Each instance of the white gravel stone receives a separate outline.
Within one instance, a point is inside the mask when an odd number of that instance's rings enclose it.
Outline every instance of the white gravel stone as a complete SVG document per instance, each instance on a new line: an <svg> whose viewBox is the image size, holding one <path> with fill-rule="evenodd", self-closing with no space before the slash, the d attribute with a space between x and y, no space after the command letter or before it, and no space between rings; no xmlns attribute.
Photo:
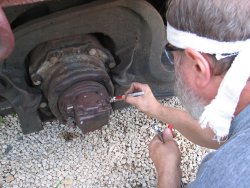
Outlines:
<svg viewBox="0 0 250 188"><path fill-rule="evenodd" d="M108 125L104 125L102 129L83 135L79 129L70 127L60 124L56 121L44 123L44 129L38 133L34 133L27 135L22 135L19 122L17 116L8 116L4 117L4 124L0 125L0 186L5 188L14 187L24 188L29 187L55 187L60 188L71 187L78 188L125 187L155 187L156 183L156 176L154 167L149 157L147 146L155 134L151 129L151 124L158 121L150 118L132 107L125 109L114 111L111 117ZM181 167L183 171L182 180L186 183L194 179L198 165L202 159L209 151L189 142L178 133L176 139L182 153L182 160ZM174 97L168 99L162 100L162 104L181 108L178 99ZM63 135L70 134L73 138L66 142Z"/></svg>
<svg viewBox="0 0 250 188"><path fill-rule="evenodd" d="M15 179L14 176L10 175L9 174L6 178L6 182L9 183L13 181Z"/></svg>

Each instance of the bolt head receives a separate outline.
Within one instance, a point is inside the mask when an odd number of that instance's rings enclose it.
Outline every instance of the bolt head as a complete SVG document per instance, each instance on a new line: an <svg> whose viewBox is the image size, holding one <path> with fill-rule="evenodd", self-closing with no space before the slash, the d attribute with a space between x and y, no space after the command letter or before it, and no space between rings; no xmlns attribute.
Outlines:
<svg viewBox="0 0 250 188"><path fill-rule="evenodd" d="M113 68L117 65L116 64L115 62L111 62L108 64L109 68L113 69L111 68Z"/></svg>
<svg viewBox="0 0 250 188"><path fill-rule="evenodd" d="M40 105L40 108L44 108L47 107L47 103L46 102L42 102Z"/></svg>
<svg viewBox="0 0 250 188"><path fill-rule="evenodd" d="M74 106L72 105L68 105L66 109L67 113L71 113L74 108Z"/></svg>
<svg viewBox="0 0 250 188"><path fill-rule="evenodd" d="M36 81L32 83L37 86L40 85L41 85L41 81Z"/></svg>
<svg viewBox="0 0 250 188"><path fill-rule="evenodd" d="M53 64L57 63L58 62L58 58L56 57L51 57L49 60L50 63Z"/></svg>
<svg viewBox="0 0 250 188"><path fill-rule="evenodd" d="M40 75L35 73L35 75L34 73L31 77L31 79L34 85L38 85L37 86L41 84L42 78Z"/></svg>
<svg viewBox="0 0 250 188"><path fill-rule="evenodd" d="M93 56L96 55L97 52L96 49L93 48L89 50L89 55Z"/></svg>

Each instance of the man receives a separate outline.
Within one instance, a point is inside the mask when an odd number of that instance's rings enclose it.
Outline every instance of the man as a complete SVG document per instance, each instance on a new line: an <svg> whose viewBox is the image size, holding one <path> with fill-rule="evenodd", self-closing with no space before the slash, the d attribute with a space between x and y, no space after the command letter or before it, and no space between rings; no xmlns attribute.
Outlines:
<svg viewBox="0 0 250 188"><path fill-rule="evenodd" d="M154 117L164 122L172 124L175 128L190 140L197 144L211 148L218 148L219 149L205 157L200 166L195 181L191 183L187 186L200 188L205 187L250 187L250 168L247 167L250 162L250 119L249 115L250 109L250 84L249 80L250 72L250 57L249 53L250 47L250 1L244 0L226 0L222 1L214 0L207 1L193 0L172 0L169 5L167 15L167 38L169 42L168 49L172 53L176 74L176 86L177 94L185 107L192 117L185 112L160 105L154 97L149 87L146 85L138 83L133 83L127 93L129 93L140 90L145 92L145 96L135 98L127 95L126 102L132 104L150 116ZM159 138L155 137L149 145L150 156L155 165L158 177L157 187L179 187L181 178L180 161L180 152L177 145L171 135L169 130L163 131L164 142L161 142Z"/></svg>

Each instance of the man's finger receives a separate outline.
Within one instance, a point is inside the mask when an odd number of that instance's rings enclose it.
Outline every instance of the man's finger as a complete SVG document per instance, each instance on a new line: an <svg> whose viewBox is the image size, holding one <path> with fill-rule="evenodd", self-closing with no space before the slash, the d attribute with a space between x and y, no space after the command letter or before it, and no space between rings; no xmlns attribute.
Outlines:
<svg viewBox="0 0 250 188"><path fill-rule="evenodd" d="M125 92L125 96L129 95L128 94L133 92L134 90L134 83L132 83L129 89Z"/></svg>
<svg viewBox="0 0 250 188"><path fill-rule="evenodd" d="M144 84L139 83L135 82L133 82L130 87L125 93L125 100L126 102L134 105L134 104L138 103L138 100L140 100L140 96L136 97L130 96L127 94L133 93L137 91L141 91L145 92L145 91L144 87L145 88ZM141 97L143 97L142 95Z"/></svg>
<svg viewBox="0 0 250 188"><path fill-rule="evenodd" d="M173 141L173 136L171 130L168 128L166 128L162 133L163 138L164 142L171 141Z"/></svg>
<svg viewBox="0 0 250 188"><path fill-rule="evenodd" d="M128 96L125 96L125 102L130 103L128 104L133 104L134 105L138 103L138 97L134 97L130 96L126 95Z"/></svg>
<svg viewBox="0 0 250 188"><path fill-rule="evenodd" d="M150 148L152 145L162 143L162 142L157 134L155 137L154 135L154 137L151 141L149 145Z"/></svg>
<svg viewBox="0 0 250 188"><path fill-rule="evenodd" d="M140 87L140 83L134 82L133 82L130 87L125 93L125 95L131 93L132 93L137 89Z"/></svg>
<svg viewBox="0 0 250 188"><path fill-rule="evenodd" d="M144 91L144 93L147 89L148 85L146 84L139 83L137 82L133 82L130 87L125 93L125 95L130 94L128 93L132 93L136 91Z"/></svg>

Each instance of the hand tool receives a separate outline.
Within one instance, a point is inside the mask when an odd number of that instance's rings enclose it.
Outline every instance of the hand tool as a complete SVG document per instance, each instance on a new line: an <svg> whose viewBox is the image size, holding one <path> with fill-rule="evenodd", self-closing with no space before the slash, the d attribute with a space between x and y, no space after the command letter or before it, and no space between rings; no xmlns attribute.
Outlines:
<svg viewBox="0 0 250 188"><path fill-rule="evenodd" d="M157 123L152 124L151 126L154 130L161 141L164 143L163 134L160 129L160 128ZM174 136L173 131L173 126L171 124L167 124L169 125L167 126L170 131L172 135L173 136Z"/></svg>
<svg viewBox="0 0 250 188"><path fill-rule="evenodd" d="M154 130L157 135L162 142L164 143L163 134L160 129L160 128L157 123L152 124L151 126Z"/></svg>
<svg viewBox="0 0 250 188"><path fill-rule="evenodd" d="M126 95L122 95L118 96L115 96L110 99L110 103L117 102L118 101L125 100ZM137 92L133 93L127 94L127 96L131 96L135 97L144 95L144 92Z"/></svg>

